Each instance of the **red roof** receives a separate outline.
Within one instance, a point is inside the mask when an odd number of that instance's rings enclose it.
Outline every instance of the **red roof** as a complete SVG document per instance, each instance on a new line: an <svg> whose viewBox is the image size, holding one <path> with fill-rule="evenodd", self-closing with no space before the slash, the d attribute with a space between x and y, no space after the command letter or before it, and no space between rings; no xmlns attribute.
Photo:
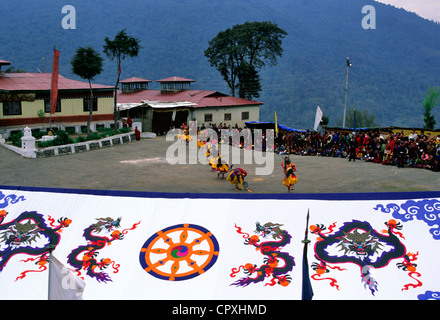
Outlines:
<svg viewBox="0 0 440 320"><path fill-rule="evenodd" d="M0 58L0 65L9 65L12 63L10 61L2 60Z"/></svg>
<svg viewBox="0 0 440 320"><path fill-rule="evenodd" d="M51 89L51 73L4 73L0 78L0 90L13 91L46 91ZM59 74L58 87L59 90L80 90L89 89L89 83L87 82L68 79ZM115 87L96 84L92 83L92 89L112 89Z"/></svg>
<svg viewBox="0 0 440 320"><path fill-rule="evenodd" d="M186 101L192 102L198 104L193 107L195 108L204 107L218 107L252 105L260 105L264 103L255 101L229 96L216 91L198 90L185 90L173 93L163 93L159 90L143 90L132 93L123 93L118 91L117 99L118 103L140 103L143 101L159 101L163 102Z"/></svg>
<svg viewBox="0 0 440 320"><path fill-rule="evenodd" d="M174 76L172 77L167 78L160 80L156 80L156 82L194 82L195 80L183 78L181 77Z"/></svg>
<svg viewBox="0 0 440 320"><path fill-rule="evenodd" d="M120 83L128 83L145 82L151 82L152 80L145 79L134 77L130 77L132 78L125 79L120 81Z"/></svg>

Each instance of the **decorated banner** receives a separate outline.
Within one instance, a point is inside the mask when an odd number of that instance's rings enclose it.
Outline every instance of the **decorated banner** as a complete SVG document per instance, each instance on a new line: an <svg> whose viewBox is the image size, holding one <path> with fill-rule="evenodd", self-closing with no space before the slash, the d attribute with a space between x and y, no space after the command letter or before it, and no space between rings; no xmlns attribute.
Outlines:
<svg viewBox="0 0 440 320"><path fill-rule="evenodd" d="M435 267L440 259L440 192L427 193L279 195L237 194L232 195L151 193L4 187L0 189L0 299L47 299L51 290L62 293L61 289L69 289L69 296L85 299L131 299L202 300L211 299L284 300L301 299L303 284L308 284L313 292L312 299L414 299L440 299L440 278ZM57 263L56 268L49 268L51 260ZM49 271L58 273L50 278Z"/></svg>

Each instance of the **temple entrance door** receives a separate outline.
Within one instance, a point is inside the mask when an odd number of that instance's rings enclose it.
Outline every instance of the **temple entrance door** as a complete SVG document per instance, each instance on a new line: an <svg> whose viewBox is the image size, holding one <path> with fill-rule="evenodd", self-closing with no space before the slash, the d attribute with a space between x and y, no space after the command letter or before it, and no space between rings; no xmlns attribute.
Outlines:
<svg viewBox="0 0 440 320"><path fill-rule="evenodd" d="M175 128L180 128L180 127L183 123L187 123L185 124L188 125L188 115L189 111L187 110L177 110L174 123Z"/></svg>
<svg viewBox="0 0 440 320"><path fill-rule="evenodd" d="M160 135L165 134L171 129L172 119L172 110L162 111L155 111L154 109L153 113L152 126L152 131L157 134Z"/></svg>

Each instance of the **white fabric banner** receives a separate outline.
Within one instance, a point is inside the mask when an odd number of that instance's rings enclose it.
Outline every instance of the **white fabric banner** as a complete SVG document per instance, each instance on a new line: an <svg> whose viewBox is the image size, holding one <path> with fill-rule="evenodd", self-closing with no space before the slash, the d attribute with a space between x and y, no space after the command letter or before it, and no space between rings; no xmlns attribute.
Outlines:
<svg viewBox="0 0 440 320"><path fill-rule="evenodd" d="M405 194L392 201L382 194L361 197L356 194L340 198L323 195L256 195L228 198L224 195L189 195L94 192L57 190L0 188L0 287L0 299L45 299L48 295L47 260L51 244L60 262L85 282L85 288L82 297L86 299L140 299L183 300L230 299L269 300L300 299L303 280L303 241L307 225L307 211L311 214L307 230L308 240L308 264L309 276L305 280L311 282L315 299L427 299L437 297L440 291L440 278L433 267L440 259L440 196L424 198L418 194Z"/></svg>
<svg viewBox="0 0 440 320"><path fill-rule="evenodd" d="M318 105L316 112L315 118L314 129L316 131L322 119L323 113L319 106Z"/></svg>
<svg viewBox="0 0 440 320"><path fill-rule="evenodd" d="M83 299L82 295L85 287L85 281L78 277L70 270L59 261L52 253L49 258L49 287L48 300L81 300Z"/></svg>

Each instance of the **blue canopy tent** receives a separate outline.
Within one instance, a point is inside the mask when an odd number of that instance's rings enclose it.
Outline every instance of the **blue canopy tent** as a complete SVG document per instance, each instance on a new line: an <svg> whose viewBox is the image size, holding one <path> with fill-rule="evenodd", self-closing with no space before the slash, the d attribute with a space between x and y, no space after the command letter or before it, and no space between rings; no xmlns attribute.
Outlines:
<svg viewBox="0 0 440 320"><path fill-rule="evenodd" d="M273 122L265 122L251 121L245 123L248 128L253 129L275 129L275 123ZM279 124L278 125L278 130L280 130L288 132L303 132L303 133L307 132L306 130L291 128L287 126Z"/></svg>

